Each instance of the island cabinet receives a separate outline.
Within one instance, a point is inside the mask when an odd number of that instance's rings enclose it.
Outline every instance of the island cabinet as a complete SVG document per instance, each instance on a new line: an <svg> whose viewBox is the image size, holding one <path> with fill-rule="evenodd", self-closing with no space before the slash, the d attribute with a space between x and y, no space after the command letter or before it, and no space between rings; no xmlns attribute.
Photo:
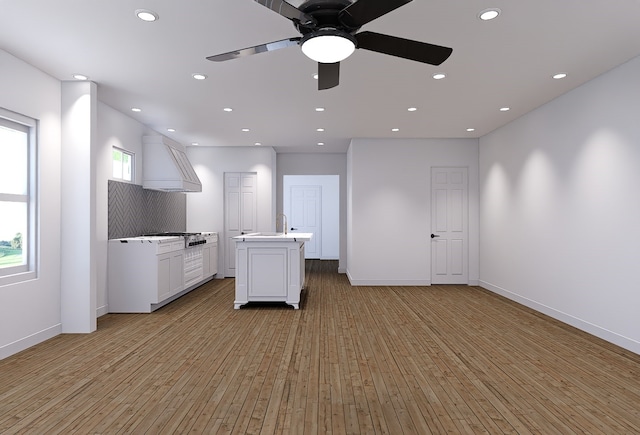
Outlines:
<svg viewBox="0 0 640 435"><path fill-rule="evenodd" d="M249 302L284 302L299 310L300 296L305 284L305 263L304 242L310 240L312 235L307 233L297 233L285 235L264 235L264 233L256 233L236 237L236 260L235 295L234 308L238 309Z"/></svg>

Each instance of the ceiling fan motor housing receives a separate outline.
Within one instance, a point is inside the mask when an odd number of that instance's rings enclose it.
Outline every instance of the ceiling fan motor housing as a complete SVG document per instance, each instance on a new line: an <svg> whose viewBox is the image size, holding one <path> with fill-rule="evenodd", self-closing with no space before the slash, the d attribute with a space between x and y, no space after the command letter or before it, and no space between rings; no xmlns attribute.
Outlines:
<svg viewBox="0 0 640 435"><path fill-rule="evenodd" d="M316 32L325 29L342 32L341 37L346 34L353 35L360 27L350 27L341 21L339 15L341 11L352 3L350 0L309 0L301 4L299 9L306 14L314 18L315 22L307 25L294 22L294 26L303 36L303 42L305 36L310 33Z"/></svg>

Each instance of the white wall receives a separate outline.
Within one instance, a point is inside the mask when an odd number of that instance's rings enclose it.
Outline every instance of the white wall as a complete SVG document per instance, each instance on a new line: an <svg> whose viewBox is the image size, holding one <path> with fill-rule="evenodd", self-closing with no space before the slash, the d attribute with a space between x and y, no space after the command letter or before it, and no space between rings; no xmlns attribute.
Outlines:
<svg viewBox="0 0 640 435"><path fill-rule="evenodd" d="M275 151L270 147L201 147L189 146L187 150L187 154L202 184L202 192L187 194L187 231L214 231L219 233L219 261L217 278L223 278L225 251L225 244L222 239L224 232L224 172L256 172L258 188L257 223L257 231L272 231L275 223L275 216L276 158Z"/></svg>
<svg viewBox="0 0 640 435"><path fill-rule="evenodd" d="M339 211L340 215L339 220L339 260L338 269L340 273L346 273L347 242L347 155L342 153L282 153L277 155L277 203L276 210L281 211L283 207L283 200L282 196L283 188L283 175L339 175Z"/></svg>
<svg viewBox="0 0 640 435"><path fill-rule="evenodd" d="M40 201L38 211L40 220L38 249L40 256L37 279L21 283L0 287L0 359L61 333L60 271L61 157L61 93L60 82L5 52L0 49L0 106L4 108L39 120L38 154L39 166L38 192Z"/></svg>
<svg viewBox="0 0 640 435"><path fill-rule="evenodd" d="M481 284L485 287L640 354L640 299L637 270L640 253L640 83L640 58L636 58L482 138L480 144L481 214Z"/></svg>
<svg viewBox="0 0 640 435"><path fill-rule="evenodd" d="M455 166L468 168L469 190L469 284L477 284L479 277L478 237L478 141L474 139L408 139L400 140L378 139L353 139L348 154L348 236L347 273L352 284L357 285L429 285L431 281L430 169L434 166Z"/></svg>

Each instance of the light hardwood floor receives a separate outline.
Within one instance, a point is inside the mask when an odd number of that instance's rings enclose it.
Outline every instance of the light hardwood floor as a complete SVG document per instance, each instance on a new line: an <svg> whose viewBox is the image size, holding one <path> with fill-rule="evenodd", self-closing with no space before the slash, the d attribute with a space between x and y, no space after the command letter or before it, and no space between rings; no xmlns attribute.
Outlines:
<svg viewBox="0 0 640 435"><path fill-rule="evenodd" d="M593 433L616 434L640 433L640 356L602 341L479 288L463 286L400 287L350 287L345 276L337 274L337 261L308 261L309 282L300 311L279 305L250 306L233 311L234 279L216 280L151 314L109 314L99 319L97 332L87 335L61 335L0 362L0 433L54 434L59 433L245 433L326 434L363 433L414 434L445 433L526 433L546 434Z"/></svg>

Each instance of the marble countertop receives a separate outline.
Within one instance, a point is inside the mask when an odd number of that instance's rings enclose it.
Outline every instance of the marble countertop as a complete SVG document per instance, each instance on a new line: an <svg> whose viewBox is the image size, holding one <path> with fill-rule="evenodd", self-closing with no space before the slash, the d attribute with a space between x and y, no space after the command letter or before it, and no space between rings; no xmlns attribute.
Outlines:
<svg viewBox="0 0 640 435"><path fill-rule="evenodd" d="M256 232L233 237L236 241L262 241L266 242L271 241L271 242L302 241L307 241L311 239L314 233L291 233L283 234L285 233L265 232Z"/></svg>

